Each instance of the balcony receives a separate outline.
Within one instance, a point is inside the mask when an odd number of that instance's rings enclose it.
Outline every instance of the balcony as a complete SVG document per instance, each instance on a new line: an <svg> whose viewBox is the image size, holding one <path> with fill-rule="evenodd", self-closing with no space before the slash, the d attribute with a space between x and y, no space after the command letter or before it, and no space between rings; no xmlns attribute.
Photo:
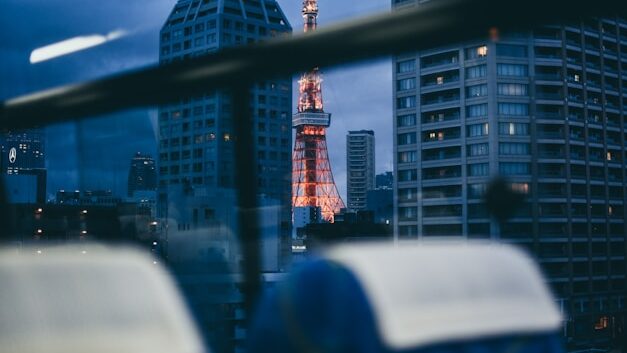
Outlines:
<svg viewBox="0 0 627 353"><path fill-rule="evenodd" d="M447 147L449 148L436 149L422 150L422 161L435 161L459 158L461 157L461 147Z"/></svg>
<svg viewBox="0 0 627 353"><path fill-rule="evenodd" d="M460 138L460 128L445 128L447 129L442 129L430 131L422 132L422 141L426 143L430 142L434 142L452 140Z"/></svg>
<svg viewBox="0 0 627 353"><path fill-rule="evenodd" d="M563 99L562 95L560 93L556 93L540 92L536 94L536 98L540 100L551 100L562 101Z"/></svg>
<svg viewBox="0 0 627 353"><path fill-rule="evenodd" d="M452 51L454 52L449 52L423 57L421 59L421 67L424 69L433 68L439 66L455 64L459 62L458 51Z"/></svg>
<svg viewBox="0 0 627 353"><path fill-rule="evenodd" d="M441 72L428 75L421 76L421 84L423 88L430 88L445 85L452 83L459 82L459 70L450 70L452 71Z"/></svg>
<svg viewBox="0 0 627 353"><path fill-rule="evenodd" d="M422 113L422 123L425 124L440 123L450 121L455 121L460 119L459 108L454 108L450 109L440 110L435 111L427 112Z"/></svg>
<svg viewBox="0 0 627 353"><path fill-rule="evenodd" d="M428 105L439 104L457 101L460 99L459 89L453 89L455 90L450 90L434 92L421 95L421 105Z"/></svg>
<svg viewBox="0 0 627 353"><path fill-rule="evenodd" d="M536 73L535 78L537 79L535 80L550 81L562 81L562 75L558 73Z"/></svg>

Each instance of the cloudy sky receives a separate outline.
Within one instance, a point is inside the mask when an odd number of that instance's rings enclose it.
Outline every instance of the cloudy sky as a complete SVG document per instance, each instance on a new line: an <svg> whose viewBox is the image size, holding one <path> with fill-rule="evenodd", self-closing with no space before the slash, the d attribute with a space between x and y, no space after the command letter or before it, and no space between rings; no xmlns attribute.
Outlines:
<svg viewBox="0 0 627 353"><path fill-rule="evenodd" d="M176 2L172 0L1 0L0 5L0 99L72 82L99 77L155 63L158 59L158 31ZM48 191L51 196L57 189L112 189L119 194L125 194L129 161L135 150L156 155L155 130L155 110L136 110L78 123L54 126L47 129L47 165L49 178ZM324 91L325 109L333 114L333 122L328 136L333 170L340 193L345 197L345 136L348 130L375 129L377 144L377 173L392 169L392 118L391 67L388 60L348 68L324 69ZM29 64L29 56L34 48L77 36L109 33L116 30L128 31L129 35L121 39L67 56L36 64ZM363 0L357 3L352 1L320 0L320 26L378 12L389 11L389 0ZM295 30L301 32L300 0L278 0Z"/></svg>

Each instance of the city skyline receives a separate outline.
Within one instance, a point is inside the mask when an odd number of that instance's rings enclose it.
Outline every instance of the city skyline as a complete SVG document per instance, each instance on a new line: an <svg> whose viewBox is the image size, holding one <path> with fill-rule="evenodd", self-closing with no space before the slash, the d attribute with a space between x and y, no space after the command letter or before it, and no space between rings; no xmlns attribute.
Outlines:
<svg viewBox="0 0 627 353"><path fill-rule="evenodd" d="M398 13L329 34L340 40L340 45L357 45L354 51L324 50L329 59L350 60L356 51L367 55L381 46L392 58L349 67L323 68L325 109L316 65L305 60L309 71L251 82L249 57L260 74L268 73L266 64L280 63L290 55L280 49L309 43L306 37L249 49L226 51L216 59L194 60L197 55L315 28L316 0L166 0L155 5L148 0L127 4L122 0L95 6L83 17L67 0L51 0L58 7L39 6L35 0L7 0L7 11L0 13L0 30L13 35L0 50L8 55L0 97L5 98L63 82L84 82L85 78L107 77L97 84L5 103L6 117L35 126L46 138L14 130L10 121L2 144L8 246L38 259L48 259L47 245L67 244L81 247L92 243L139 243L154 255L152 265L165 266L174 278L207 344L214 352L244 352L261 290L285 287L291 293L290 276L324 290L327 280L353 281L367 296L347 291L350 302L375 303L381 298L402 311L428 299L403 300L428 290L445 299L453 294L465 297L463 305L445 305L451 312L462 313L480 303L477 314L497 310L499 299L477 294L477 280L464 281L469 269L500 285L487 287L486 294L508 292L519 299L527 296L524 290L511 292L512 283L528 288L533 282L520 270L505 274L498 266L484 266L479 256L451 262L449 256L434 254L432 269L408 260L422 255L408 252L403 256L361 250L355 242L388 239L394 250L440 241L444 248L486 243L486 253L511 246L528 253L527 266L532 266L551 290L544 290L546 300L555 309L553 347L558 350L561 341L568 352L627 347L627 22L623 17L590 17L495 30L490 20L480 26L491 33L413 51L394 51L380 33L401 28L383 20L411 19L421 26L402 26L403 31L392 31L399 37L398 48L419 42L398 34L406 30L419 38L422 30L437 37L442 31L425 27L419 17L442 10L436 0L386 0L385 9L421 6L425 11ZM55 41L44 42L24 19L46 14L44 25L70 23L56 33L56 41L83 36L105 39L102 44L35 65L23 63L32 50ZM321 264L314 250L328 239L359 255L345 262L333 257L334 279L301 270L307 252L314 265ZM321 0L321 28L338 20L346 23L348 4ZM366 283L388 284L387 279L399 280L386 294L365 288L360 268L375 268L379 275ZM152 100L159 106L94 117L84 115ZM329 186L334 177L332 200L339 200L325 210L317 201L319 185ZM117 71L158 63L168 66L115 78ZM440 337L433 349L452 342L457 347L468 344L470 336ZM450 7L454 21L448 24L462 35L470 25ZM208 81L219 69L234 65L230 81ZM76 118L76 121L47 126L40 122L44 116ZM435 308L443 327L454 328L449 311ZM306 204L290 203L300 194L289 186L304 184ZM378 0L357 11L361 14L384 9ZM334 48L333 39L300 50ZM28 195L31 190L44 190L48 176L48 198ZM514 255L494 258L504 264L516 261ZM268 307L275 316L285 309L279 304ZM428 283L415 279L415 270L431 279ZM360 274L355 283L341 267ZM476 5L477 19L490 12ZM5 15L13 9L24 24ZM440 270L450 264L459 271L449 273ZM327 305L329 319L340 312ZM341 320L351 333L355 323ZM92 251L81 251L85 258L95 258ZM4 21L26 30L17 32ZM436 284L445 279L444 293ZM421 290L407 291L409 283ZM287 278L286 287L275 285Z"/></svg>
<svg viewBox="0 0 627 353"><path fill-rule="evenodd" d="M126 70L158 63L158 33L164 19L168 16L176 1L137 1L130 4L124 1L114 1L94 4L93 12L86 13L69 2L60 0L45 2L11 0L3 3L0 26L4 33L9 33L0 50L6 64L0 70L0 75L13 84L0 86L0 95L3 99L42 89L87 79L91 79ZM46 127L48 183L48 198L58 189L111 189L117 194L126 195L128 161L137 151L157 156L156 137L156 108L115 113L112 117ZM351 129L375 129L380 136L377 153L377 173L392 169L392 125L390 120L392 96L390 85L381 82L392 82L390 59L370 63L339 68L324 69L325 106L334 116L333 127L328 134L330 157L340 195L346 198L345 144L344 135ZM131 34L114 42L70 55L33 65L28 60L30 53L35 48L79 35L95 33L107 33L115 29L127 29ZM349 3L320 0L319 5L324 11L319 22L321 27L348 19L389 10L389 2L384 0L366 0L357 7ZM296 33L301 31L301 0L278 0ZM40 23L37 29L20 24L20 18L32 18ZM293 94L297 92L297 74L293 81ZM56 12L60 16L52 17L48 14ZM123 12L116 11L121 7L126 8ZM10 12L20 16L7 16Z"/></svg>

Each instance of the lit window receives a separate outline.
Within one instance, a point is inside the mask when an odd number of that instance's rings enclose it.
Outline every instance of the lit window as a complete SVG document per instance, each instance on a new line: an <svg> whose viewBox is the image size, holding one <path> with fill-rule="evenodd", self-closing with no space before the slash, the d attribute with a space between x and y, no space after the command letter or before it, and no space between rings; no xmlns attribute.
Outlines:
<svg viewBox="0 0 627 353"><path fill-rule="evenodd" d="M512 183L511 185L511 189L512 191L524 194L528 194L529 192L529 184L527 183Z"/></svg>
<svg viewBox="0 0 627 353"><path fill-rule="evenodd" d="M597 330L603 330L609 327L609 318L606 316L602 316L604 317L600 317L598 321L596 322L594 327L596 331Z"/></svg>
<svg viewBox="0 0 627 353"><path fill-rule="evenodd" d="M580 75L576 74L574 74L574 81L576 82L580 82Z"/></svg>
<svg viewBox="0 0 627 353"><path fill-rule="evenodd" d="M442 76L438 76L436 79L437 84L440 85L444 83L444 77Z"/></svg>
<svg viewBox="0 0 627 353"><path fill-rule="evenodd" d="M481 57L485 57L487 54L487 46L484 45L477 48L477 56Z"/></svg>
<svg viewBox="0 0 627 353"><path fill-rule="evenodd" d="M435 132L431 132L430 134L429 132L429 139L433 139L432 140L436 138L436 134Z"/></svg>

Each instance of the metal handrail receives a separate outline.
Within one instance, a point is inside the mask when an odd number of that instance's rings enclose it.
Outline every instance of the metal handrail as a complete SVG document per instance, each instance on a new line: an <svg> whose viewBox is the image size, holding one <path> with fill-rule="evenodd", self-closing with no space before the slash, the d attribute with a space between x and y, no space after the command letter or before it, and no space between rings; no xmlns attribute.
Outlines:
<svg viewBox="0 0 627 353"><path fill-rule="evenodd" d="M123 109L162 104L217 88L227 88L244 81L251 82L300 72L316 66L322 67L357 62L410 51L430 48L480 37L496 36L499 31L528 29L541 24L561 22L592 16L624 16L627 12L620 0L600 0L593 2L582 0L538 0L516 1L494 0L439 0L428 2L407 10L384 14L327 27L307 34L278 38L257 44L229 49L188 60L150 67L84 83L55 88L7 100L0 105L0 126L6 128L20 128L100 115Z"/></svg>

